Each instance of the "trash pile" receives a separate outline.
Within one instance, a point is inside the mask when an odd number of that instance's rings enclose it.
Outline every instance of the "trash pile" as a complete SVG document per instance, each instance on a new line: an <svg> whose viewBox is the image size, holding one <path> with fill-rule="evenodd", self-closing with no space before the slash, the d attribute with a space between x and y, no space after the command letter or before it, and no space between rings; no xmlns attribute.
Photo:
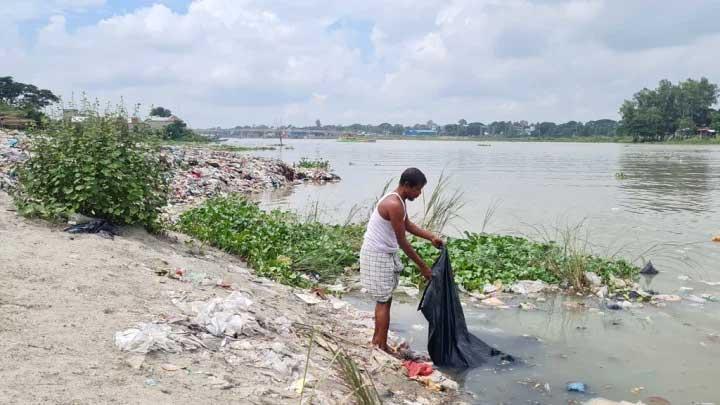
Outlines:
<svg viewBox="0 0 720 405"><path fill-rule="evenodd" d="M190 204L209 197L234 193L253 193L281 187L303 181L324 182L340 180L338 176L322 169L295 169L279 160L249 156L241 153L198 148L171 147L165 150L165 160L172 166L174 173L171 186L170 204Z"/></svg>
<svg viewBox="0 0 720 405"><path fill-rule="evenodd" d="M284 398L297 398L301 392L318 399L319 403L340 403L348 393L338 390L338 386L348 386L342 367L333 367L339 352L356 362L359 369L371 374L381 396L392 390L398 382L409 378L417 381L419 391L393 394L396 398L416 399L418 392L443 392L447 395L457 395L458 384L427 363L427 357L408 350L408 345L391 334L390 345L407 350L403 354L405 362L366 345L372 333L372 314L356 310L345 302L329 295L302 293L284 287L259 285L249 290L233 290L229 295L200 300L189 297L195 293L177 293L172 300L178 312L163 315L155 322L142 322L131 328L117 332L114 337L115 347L128 354L126 362L138 370L145 369L154 385L158 384L155 361L174 362L161 364L160 369L166 371L189 367L196 370L201 367L198 359L214 359L222 364L224 376L219 376L217 368L211 373L194 370L192 374L207 373L209 385L224 389L250 390L259 387L271 387ZM173 357L148 356L153 352L172 353Z"/></svg>
<svg viewBox="0 0 720 405"><path fill-rule="evenodd" d="M0 190L10 190L16 187L17 181L17 177L14 168L16 164L26 160L28 157L25 141L26 137L25 133L17 130L7 131L0 129Z"/></svg>

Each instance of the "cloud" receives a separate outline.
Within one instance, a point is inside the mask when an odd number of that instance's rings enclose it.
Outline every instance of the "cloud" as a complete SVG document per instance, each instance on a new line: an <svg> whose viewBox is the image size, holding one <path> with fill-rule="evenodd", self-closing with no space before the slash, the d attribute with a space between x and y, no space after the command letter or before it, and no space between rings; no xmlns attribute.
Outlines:
<svg viewBox="0 0 720 405"><path fill-rule="evenodd" d="M0 70L22 81L32 82L68 96L84 91L105 100L165 105L197 127L283 121L296 125L333 122L455 122L460 118L483 121L502 120L560 121L616 118L619 104L642 87L653 86L662 78L674 80L703 76L720 83L720 62L713 55L720 53L720 26L707 22L720 20L720 2L693 0L687 3L639 1L628 4L607 0L415 0L344 2L325 0L194 0L185 7L171 7L158 3L77 25L68 15L99 7L112 8L112 3L99 0L52 0L49 7L41 7L46 2L10 0L14 6L0 12L0 34ZM28 40L19 26L39 19L42 23Z"/></svg>

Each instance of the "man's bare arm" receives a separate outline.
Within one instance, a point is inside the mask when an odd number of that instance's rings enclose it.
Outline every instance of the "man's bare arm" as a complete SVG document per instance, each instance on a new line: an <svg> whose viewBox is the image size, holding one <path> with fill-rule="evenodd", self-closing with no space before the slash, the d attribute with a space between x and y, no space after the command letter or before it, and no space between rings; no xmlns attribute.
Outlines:
<svg viewBox="0 0 720 405"><path fill-rule="evenodd" d="M399 246L406 254L418 267L422 275L428 280L431 276L431 272L428 266L411 246L406 237L405 216L404 207L399 202L396 204L392 203L387 205L388 212L391 224L395 233Z"/></svg>

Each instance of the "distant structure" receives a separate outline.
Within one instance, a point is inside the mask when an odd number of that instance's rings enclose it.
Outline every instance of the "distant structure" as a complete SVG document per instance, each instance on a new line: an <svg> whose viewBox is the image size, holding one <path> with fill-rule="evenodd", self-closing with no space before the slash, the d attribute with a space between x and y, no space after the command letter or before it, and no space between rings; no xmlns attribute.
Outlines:
<svg viewBox="0 0 720 405"><path fill-rule="evenodd" d="M180 119L174 115L170 115L169 117L151 116L147 118L144 122L147 125L153 130L161 130L175 122L180 121Z"/></svg>
<svg viewBox="0 0 720 405"><path fill-rule="evenodd" d="M409 128L404 131L404 135L407 136L434 136L438 134L438 133L437 129L411 129Z"/></svg>

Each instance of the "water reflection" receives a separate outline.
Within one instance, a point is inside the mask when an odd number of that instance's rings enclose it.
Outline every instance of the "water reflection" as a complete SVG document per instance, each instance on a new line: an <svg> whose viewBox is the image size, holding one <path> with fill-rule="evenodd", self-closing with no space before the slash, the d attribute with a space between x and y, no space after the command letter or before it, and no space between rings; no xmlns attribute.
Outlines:
<svg viewBox="0 0 720 405"><path fill-rule="evenodd" d="M621 205L632 212L641 212L645 210L660 212L707 212L711 206L712 174L711 151L690 149L682 150L658 149L646 146L642 150L637 147L628 147L619 155L619 167L625 178L618 181L619 187L623 194Z"/></svg>

